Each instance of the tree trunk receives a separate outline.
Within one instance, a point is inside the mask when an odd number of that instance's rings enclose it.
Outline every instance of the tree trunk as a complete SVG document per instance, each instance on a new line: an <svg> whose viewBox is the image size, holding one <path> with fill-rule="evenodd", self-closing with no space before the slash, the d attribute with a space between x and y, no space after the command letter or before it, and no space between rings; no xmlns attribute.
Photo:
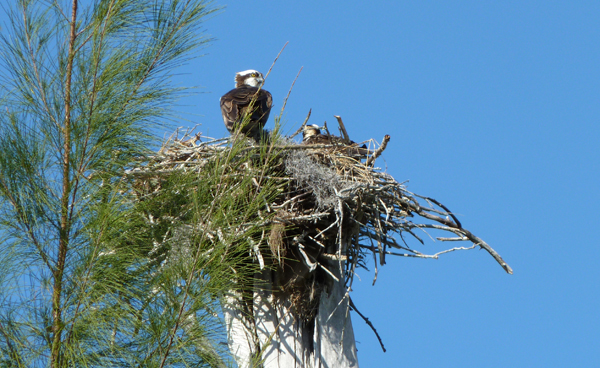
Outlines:
<svg viewBox="0 0 600 368"><path fill-rule="evenodd" d="M227 328L230 351L237 362L239 368L311 368L358 367L354 335L348 305L349 301L337 263L329 268L340 281L332 283L328 291L322 291L314 319L306 321L294 314L291 301L274 295L271 287L256 287L252 303L252 315L248 319L243 303L239 297L229 297L223 309ZM270 272L265 271L262 276L268 286L274 285Z"/></svg>

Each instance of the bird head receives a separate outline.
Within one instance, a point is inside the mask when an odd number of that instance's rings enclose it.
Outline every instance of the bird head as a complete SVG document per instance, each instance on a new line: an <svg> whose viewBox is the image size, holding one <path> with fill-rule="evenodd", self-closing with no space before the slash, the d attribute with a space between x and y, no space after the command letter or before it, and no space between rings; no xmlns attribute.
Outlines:
<svg viewBox="0 0 600 368"><path fill-rule="evenodd" d="M308 124L310 125L306 125L303 130L303 138L306 139L313 136L320 135L321 133L320 128L318 125L314 124Z"/></svg>
<svg viewBox="0 0 600 368"><path fill-rule="evenodd" d="M235 77L236 89L244 85L255 87L260 87L264 83L264 79L263 74L255 70L245 70L247 71L238 72Z"/></svg>

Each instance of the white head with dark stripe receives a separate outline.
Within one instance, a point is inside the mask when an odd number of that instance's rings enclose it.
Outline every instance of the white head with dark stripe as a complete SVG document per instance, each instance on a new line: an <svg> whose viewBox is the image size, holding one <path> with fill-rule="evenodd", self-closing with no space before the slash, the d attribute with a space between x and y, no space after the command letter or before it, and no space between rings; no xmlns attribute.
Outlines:
<svg viewBox="0 0 600 368"><path fill-rule="evenodd" d="M264 79L263 74L255 70L246 70L236 73L235 79L235 83L236 83L235 87L238 88L244 85L254 87L260 87L264 83Z"/></svg>
<svg viewBox="0 0 600 368"><path fill-rule="evenodd" d="M321 131L318 125L314 124L309 124L304 127L303 132L303 139L305 140L309 138L310 137L321 135Z"/></svg>

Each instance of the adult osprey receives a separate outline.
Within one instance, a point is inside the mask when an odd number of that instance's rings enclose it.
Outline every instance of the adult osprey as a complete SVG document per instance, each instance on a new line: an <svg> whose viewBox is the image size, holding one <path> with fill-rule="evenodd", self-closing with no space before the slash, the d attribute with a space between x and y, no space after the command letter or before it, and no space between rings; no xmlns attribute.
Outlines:
<svg viewBox="0 0 600 368"><path fill-rule="evenodd" d="M220 98L220 105L223 118L226 127L231 134L239 132L257 141L258 142L263 129L268 119L272 105L272 95L267 91L260 88L264 82L264 78L262 74L255 70L248 70L236 73L235 80L235 88L228 92Z"/></svg>

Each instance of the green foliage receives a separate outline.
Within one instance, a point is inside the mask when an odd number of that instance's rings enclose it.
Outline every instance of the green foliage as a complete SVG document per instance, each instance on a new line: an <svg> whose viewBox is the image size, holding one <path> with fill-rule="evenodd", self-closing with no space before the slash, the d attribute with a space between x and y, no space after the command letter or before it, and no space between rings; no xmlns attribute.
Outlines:
<svg viewBox="0 0 600 368"><path fill-rule="evenodd" d="M140 188L140 180L127 177L126 170L144 164L149 152L158 145L152 131L175 117L169 106L187 90L173 86L170 79L173 68L193 57L192 51L208 41L199 32L202 19L214 10L201 0L95 0L86 9L77 9L76 24L72 27L71 5L62 7L58 2L18 1L10 11L11 29L2 34L0 116L0 367L67 366L163 367L168 366L226 366L225 349L218 343L225 338L219 318L219 298L234 286L241 289L250 284L257 266L248 257L263 236L270 216L263 209L279 189L266 179L279 158L269 144L257 151L248 150L241 141L211 160L201 172L176 172L151 179L149 187ZM76 38L69 37L73 28Z"/></svg>

